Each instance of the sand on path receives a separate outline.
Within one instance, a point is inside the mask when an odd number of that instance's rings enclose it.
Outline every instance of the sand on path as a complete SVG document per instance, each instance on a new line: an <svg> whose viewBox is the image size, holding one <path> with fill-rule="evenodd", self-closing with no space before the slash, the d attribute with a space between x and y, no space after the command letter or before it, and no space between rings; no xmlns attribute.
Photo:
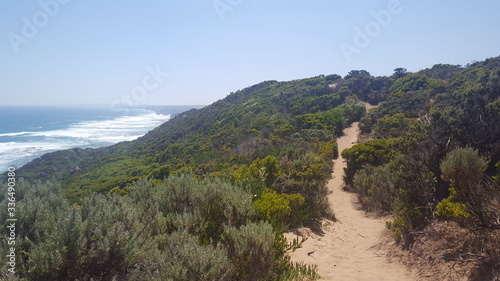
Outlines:
<svg viewBox="0 0 500 281"><path fill-rule="evenodd" d="M329 200L337 221L323 223L322 233L314 233L308 229L300 229L292 233L287 233L286 238L291 239L296 238L299 234L308 238L300 248L290 254L292 261L301 262L317 265L318 272L324 280L346 281L351 280L361 281L366 280L374 281L383 280L388 281L417 280L407 269L404 265L387 261L386 253L389 247L393 246L394 242L385 226L392 217L378 217L368 214L362 210L358 203L357 196L344 190L345 185L343 179L345 159L340 157L334 161L332 179L326 184L330 191ZM339 152L354 145L357 141L359 132L357 121L344 130L344 135L338 139Z"/></svg>

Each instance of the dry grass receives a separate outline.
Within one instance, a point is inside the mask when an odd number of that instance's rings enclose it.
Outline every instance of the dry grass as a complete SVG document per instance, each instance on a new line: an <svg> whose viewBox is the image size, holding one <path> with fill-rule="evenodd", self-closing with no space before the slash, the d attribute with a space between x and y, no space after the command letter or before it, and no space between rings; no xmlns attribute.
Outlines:
<svg viewBox="0 0 500 281"><path fill-rule="evenodd" d="M402 262L420 275L421 280L464 281L500 281L500 230L490 230L474 231L461 227L457 223L451 222L443 222L437 221L432 223L421 232L414 234L414 238L409 250L403 250L394 246L389 253L391 257Z"/></svg>

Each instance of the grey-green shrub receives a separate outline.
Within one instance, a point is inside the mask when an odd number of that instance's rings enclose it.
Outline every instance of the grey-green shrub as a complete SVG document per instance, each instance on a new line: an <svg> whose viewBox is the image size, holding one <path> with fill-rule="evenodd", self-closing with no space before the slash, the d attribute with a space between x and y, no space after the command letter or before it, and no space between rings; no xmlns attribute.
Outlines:
<svg viewBox="0 0 500 281"><path fill-rule="evenodd" d="M217 179L201 182L189 176L171 176L162 182L145 180L135 183L128 196L122 197L115 194L90 194L77 205L72 206L67 203L58 184L51 182L29 184L21 181L18 185L17 218L18 227L16 249L18 256L16 267L18 276L8 275L4 267L0 273L2 280L90 280L276 280L290 272L311 281L311 271L298 272L285 255L286 248L268 222L255 222L256 216L251 193L242 188ZM0 206L0 219L7 220L7 201L3 197ZM7 241L3 238L0 242L0 254L4 256L8 253ZM0 192L5 195L6 185L1 185ZM2 228L0 234L6 235L7 229Z"/></svg>
<svg viewBox="0 0 500 281"><path fill-rule="evenodd" d="M236 276L237 280L272 280L275 273L273 272L277 265L274 259L274 248L275 234L271 225L265 221L258 223L250 223L239 227L229 226L225 227L222 240L228 250L228 255L235 267Z"/></svg>

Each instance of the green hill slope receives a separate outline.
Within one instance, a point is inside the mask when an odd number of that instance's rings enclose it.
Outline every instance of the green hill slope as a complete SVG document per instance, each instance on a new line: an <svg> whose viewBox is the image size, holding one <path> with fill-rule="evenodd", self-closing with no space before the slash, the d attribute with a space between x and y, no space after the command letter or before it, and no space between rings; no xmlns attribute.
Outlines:
<svg viewBox="0 0 500 281"><path fill-rule="evenodd" d="M17 170L17 177L30 181L54 179L62 184L20 181L16 199L20 213L18 231L22 280L82 279L109 280L113 277L123 280L278 280L317 280L314 268L291 264L285 253L300 244L287 244L282 234L285 229L305 225L316 225L321 219L332 215L326 200L325 184L331 173L331 159L338 156L336 137L353 121L361 119L360 126L366 141L342 152L347 161L346 181L358 195L363 206L368 210L393 213L395 220L387 224L403 247L410 250L436 242L444 253L442 260L427 253L416 253L415 260L439 262L463 261L472 266L463 271L473 280L497 280L500 276L500 145L500 56L463 67L439 64L414 74L399 67L391 77L374 77L364 70L353 70L343 78L337 75L322 76L285 82L267 81L236 92L204 108L183 113L136 140L97 149L73 149L47 154ZM7 219L7 200L1 199L0 218ZM365 106L360 101L380 105L365 115ZM10 249L3 241L0 249L5 257ZM455 237L443 244L441 237Z"/></svg>
<svg viewBox="0 0 500 281"><path fill-rule="evenodd" d="M238 181L254 180L254 176L245 175L245 169L257 160L272 156L279 162L280 171L265 181L269 187L284 193L301 193L316 206L324 207L322 196L324 182L329 175L330 167L329 160L337 153L335 149L335 138L345 126L364 115L364 107L355 102L350 89L330 86L343 81L337 74L285 82L267 81L233 93L224 99L202 109L184 112L135 141L121 143L108 147L96 149L74 149L47 154L19 169L19 175L29 180L55 178L63 183L68 199L77 200L89 192L117 192L124 195L133 182L145 177L155 177L160 179L169 174L188 172L201 178L223 176ZM326 214L317 207L317 213Z"/></svg>

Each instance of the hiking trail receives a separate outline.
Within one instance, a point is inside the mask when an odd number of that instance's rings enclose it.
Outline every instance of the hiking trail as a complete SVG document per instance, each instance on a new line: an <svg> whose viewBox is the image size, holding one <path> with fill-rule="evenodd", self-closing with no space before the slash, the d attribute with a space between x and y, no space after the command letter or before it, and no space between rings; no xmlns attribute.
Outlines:
<svg viewBox="0 0 500 281"><path fill-rule="evenodd" d="M406 280L413 281L418 279L410 273L404 265L397 263L390 263L386 256L386 252L395 243L390 233L386 228L386 221L392 220L390 216L382 217L367 213L359 205L356 194L344 190L345 184L343 180L345 160L340 156L333 163L333 174L327 185L330 192L328 199L335 215L336 221L327 221L323 223L320 233L316 233L307 228L302 228L292 232L286 233L286 237L290 240L300 235L308 238L300 248L290 254L292 261L301 262L308 264L316 264L318 272L324 280L346 281L350 280L361 281L365 280L374 281L399 281ZM359 133L358 122L354 122L352 126L344 130L344 135L337 139L339 153L357 143Z"/></svg>

